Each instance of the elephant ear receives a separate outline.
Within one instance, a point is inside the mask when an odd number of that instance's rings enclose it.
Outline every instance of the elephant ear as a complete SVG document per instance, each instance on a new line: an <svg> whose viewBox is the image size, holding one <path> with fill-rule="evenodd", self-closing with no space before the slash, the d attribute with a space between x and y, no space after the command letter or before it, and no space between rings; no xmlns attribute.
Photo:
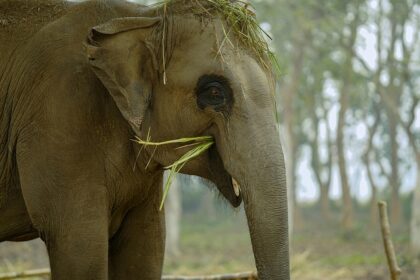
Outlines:
<svg viewBox="0 0 420 280"><path fill-rule="evenodd" d="M122 114L128 121L135 131L139 130L150 101L157 65L156 60L152 46L145 41L152 31L152 27L156 25L160 20L160 18L141 17L127 17L114 19L98 26L92 28L88 37L86 49L89 63L97 76L108 90Z"/></svg>

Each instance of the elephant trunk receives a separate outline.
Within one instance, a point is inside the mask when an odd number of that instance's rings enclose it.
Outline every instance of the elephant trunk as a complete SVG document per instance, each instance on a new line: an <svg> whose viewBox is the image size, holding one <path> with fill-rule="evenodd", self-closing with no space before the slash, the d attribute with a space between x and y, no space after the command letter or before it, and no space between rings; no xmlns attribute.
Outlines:
<svg viewBox="0 0 420 280"><path fill-rule="evenodd" d="M273 166L271 167L266 167L264 172L255 178L249 180L249 185L242 186L242 191L248 224L251 237L252 245L258 271L259 279L277 279L285 280L289 279L288 221L287 208L287 199L284 169L279 166Z"/></svg>
<svg viewBox="0 0 420 280"><path fill-rule="evenodd" d="M285 165L277 128L271 124L267 126L258 126L246 141L235 141L234 154L227 159L226 166L233 176L239 182L244 203L259 279L264 280L290 280L289 261L287 192L285 173Z"/></svg>

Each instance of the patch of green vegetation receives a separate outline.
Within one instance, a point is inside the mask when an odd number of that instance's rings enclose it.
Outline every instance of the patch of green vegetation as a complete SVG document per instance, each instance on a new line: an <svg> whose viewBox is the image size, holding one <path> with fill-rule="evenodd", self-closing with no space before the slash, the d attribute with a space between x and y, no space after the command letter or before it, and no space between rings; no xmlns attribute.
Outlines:
<svg viewBox="0 0 420 280"><path fill-rule="evenodd" d="M238 214L232 212L228 213L217 210L215 215L215 219L211 220L203 214L198 219L196 215L188 215L183 218L181 229L181 237L180 241L181 255L173 259L168 259L165 263L165 274L201 275L206 274L228 273L255 270L255 266L252 252L250 239L246 223L242 213Z"/></svg>
<svg viewBox="0 0 420 280"><path fill-rule="evenodd" d="M331 266L362 266L379 265L383 264L385 260L383 255L376 254L368 255L361 254L355 253L347 255L340 255L339 250L337 250L337 255L333 256L326 257L319 260L321 264Z"/></svg>

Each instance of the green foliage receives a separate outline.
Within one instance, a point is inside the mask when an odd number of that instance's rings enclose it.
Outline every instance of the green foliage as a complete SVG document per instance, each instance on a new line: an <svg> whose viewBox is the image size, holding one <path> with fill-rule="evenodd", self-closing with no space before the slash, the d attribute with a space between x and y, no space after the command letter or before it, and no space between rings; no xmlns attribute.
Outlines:
<svg viewBox="0 0 420 280"><path fill-rule="evenodd" d="M384 262L384 258L382 254L371 255L357 254L353 254L351 255L339 255L328 257L323 259L323 264L325 265L336 266L350 266L367 265L365 266L372 265L380 265Z"/></svg>

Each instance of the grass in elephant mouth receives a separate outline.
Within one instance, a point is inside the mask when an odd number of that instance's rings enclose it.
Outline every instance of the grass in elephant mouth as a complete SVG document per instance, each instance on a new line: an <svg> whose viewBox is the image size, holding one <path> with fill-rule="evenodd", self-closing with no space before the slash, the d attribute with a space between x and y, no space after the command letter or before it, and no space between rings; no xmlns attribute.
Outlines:
<svg viewBox="0 0 420 280"><path fill-rule="evenodd" d="M175 174L180 172L180 171L187 162L197 157L202 154L206 151L213 145L214 141L213 137L209 136L191 137L186 138L182 138L160 142L152 142L150 139L150 134L148 134L147 139L143 140L136 136L136 142L144 146L152 146L156 147L164 145L173 144L186 144L175 149L187 147L193 147L188 151L176 161L170 165L164 168L170 170L168 178L165 184L164 191L161 203L159 209L162 210L164 203Z"/></svg>

